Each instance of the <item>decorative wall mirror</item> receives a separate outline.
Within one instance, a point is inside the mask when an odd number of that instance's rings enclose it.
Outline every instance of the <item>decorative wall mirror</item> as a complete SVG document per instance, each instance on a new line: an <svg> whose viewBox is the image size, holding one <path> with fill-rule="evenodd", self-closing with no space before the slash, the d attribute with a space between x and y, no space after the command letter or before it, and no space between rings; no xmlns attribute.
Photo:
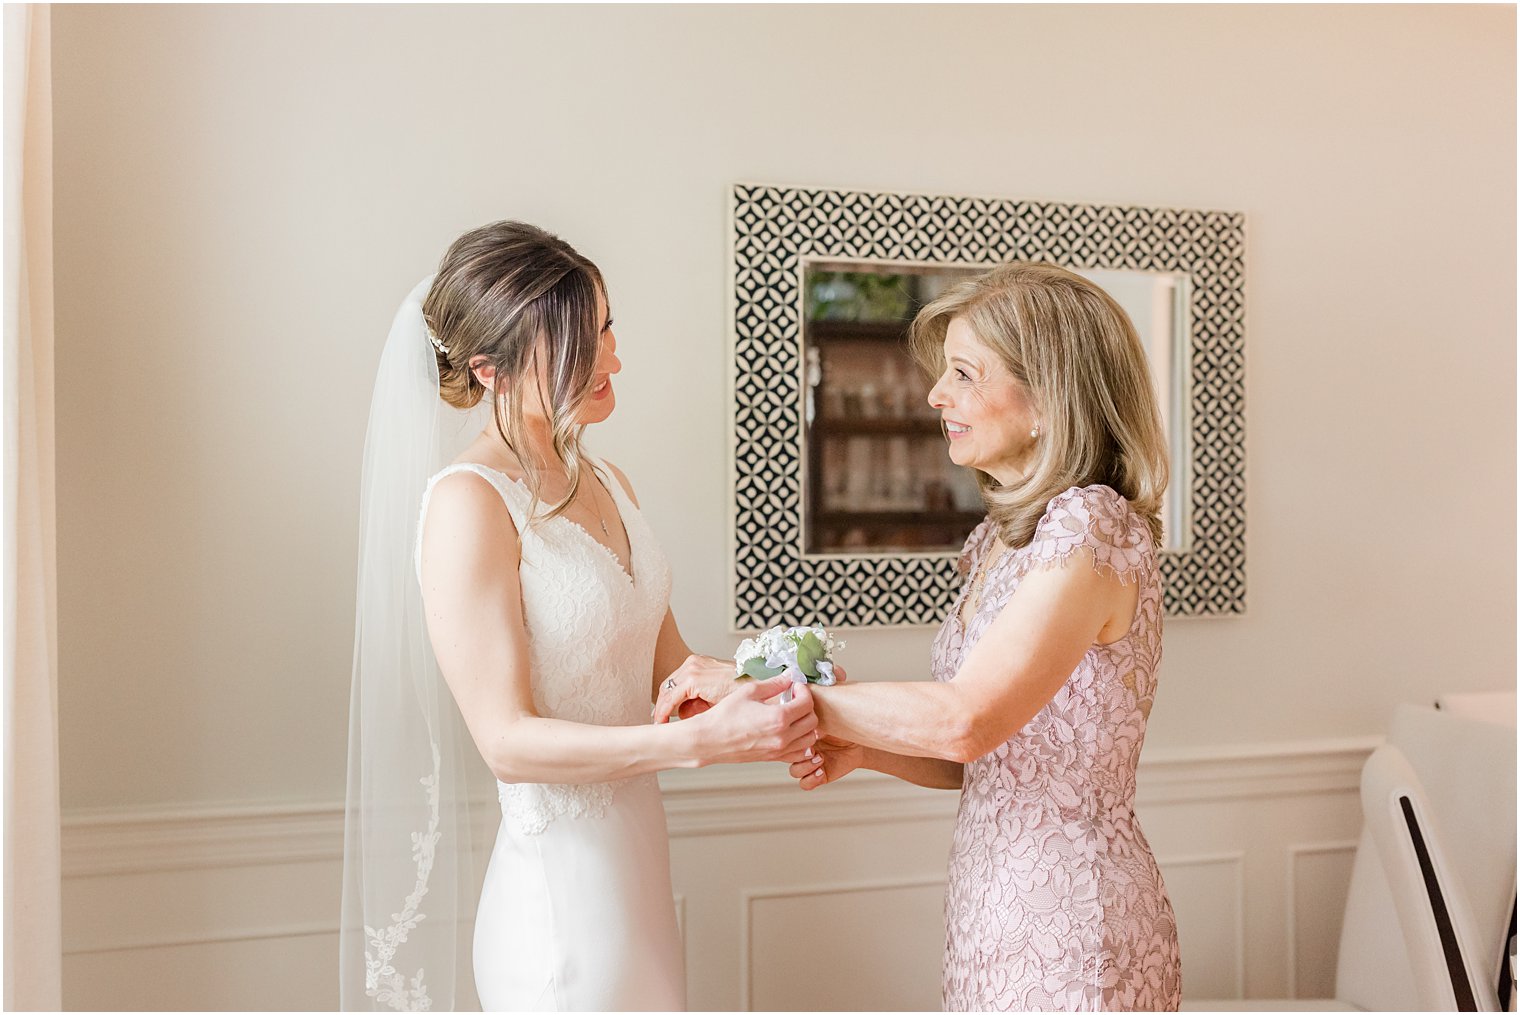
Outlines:
<svg viewBox="0 0 1520 1015"><path fill-rule="evenodd" d="M920 309L958 281L980 274L986 266L799 258L802 273L803 453L801 458L803 554L956 552L985 513L971 472L953 465L946 453L938 415L926 401L930 383L910 357L906 343L909 324ZM1163 506L1164 550L1186 549L1185 500L1174 493L1188 488L1187 414L1188 277L1182 273L1075 268L1118 299L1134 323L1146 349L1171 450L1172 491Z"/></svg>
<svg viewBox="0 0 1520 1015"><path fill-rule="evenodd" d="M1244 607L1243 503L1243 217L1237 214L743 186L733 191L734 317L734 559L732 621L736 630L807 621L834 627L938 624L949 603L960 545L984 513L972 475L948 461L937 417L924 398L930 385L906 352L906 327L918 308L961 279L1011 259L1050 261L1092 278L1124 306L1146 346L1171 451L1172 477L1163 511L1165 603L1169 614L1240 613Z"/></svg>

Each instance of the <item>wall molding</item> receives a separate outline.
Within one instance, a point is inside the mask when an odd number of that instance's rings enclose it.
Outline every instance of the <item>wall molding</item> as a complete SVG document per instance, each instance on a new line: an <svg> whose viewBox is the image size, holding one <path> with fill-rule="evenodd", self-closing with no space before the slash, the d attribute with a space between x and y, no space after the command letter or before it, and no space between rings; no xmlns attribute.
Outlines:
<svg viewBox="0 0 1520 1015"><path fill-rule="evenodd" d="M1144 756L1138 772L1137 805L1184 803L1323 793L1359 792L1361 770L1371 752L1384 741L1380 735L1284 744L1237 745L1221 748L1181 749L1153 752Z"/></svg>
<svg viewBox="0 0 1520 1015"><path fill-rule="evenodd" d="M151 938L127 943L77 946L65 945L63 954L71 956L109 954L113 953L222 944L232 944L293 938L316 937L339 934L341 928L335 921L285 924L248 930L230 931L218 931Z"/></svg>
<svg viewBox="0 0 1520 1015"><path fill-rule="evenodd" d="M297 804L168 808L109 808L65 811L62 821L62 875L65 879L184 870L254 866L328 860L342 855L343 810L331 805Z"/></svg>
<svg viewBox="0 0 1520 1015"><path fill-rule="evenodd" d="M940 886L945 882L942 876L909 876L860 880L846 880L780 888L749 888L740 891L739 952L739 983L740 1011L753 1011L754 957L752 944L754 905L757 901L776 899Z"/></svg>
<svg viewBox="0 0 1520 1015"><path fill-rule="evenodd" d="M1231 1000L1245 999L1247 958L1246 947L1246 919L1247 897L1245 872L1246 854L1244 850L1230 850L1220 852L1178 855L1158 855L1156 859L1158 866L1172 869L1221 865L1228 865L1233 874L1235 887L1233 919L1235 938L1235 947L1233 952L1235 993Z"/></svg>
<svg viewBox="0 0 1520 1015"><path fill-rule="evenodd" d="M271 805L70 809L62 820L62 874L67 879L172 871L329 861L342 857L343 809L337 804L275 804ZM779 765L746 765L666 772L660 778L672 838L776 830L953 818L959 794L913 786L876 772L861 772L821 791L802 793ZM1137 807L1271 796L1357 792L1362 764L1382 738L1366 738L1148 752L1138 770ZM478 802L477 844L489 842L495 826L495 799Z"/></svg>
<svg viewBox="0 0 1520 1015"><path fill-rule="evenodd" d="M1297 882L1299 861L1303 856L1342 853L1355 854L1359 844L1357 840L1338 840L1325 842L1288 844L1285 851L1284 904L1284 922L1286 938L1286 956L1287 998L1299 998L1299 975L1297 950L1298 926Z"/></svg>
<svg viewBox="0 0 1520 1015"><path fill-rule="evenodd" d="M229 1005L231 993L195 1003L158 987L182 962L242 964L252 956L304 964L301 983L290 987L290 1007L321 1007L333 1003L321 957L336 948L336 887L342 852L344 815L340 804L306 803L166 808L129 807L66 811L63 823L64 960L77 1007L100 1007L122 977L138 977L142 1007ZM768 899L818 896L853 913L850 893L943 886L945 847L960 794L912 786L868 771L820 791L801 793L779 764L672 771L660 776L676 863L677 906L694 1000L703 1008L749 1007L782 968L757 962L760 905ZM1294 968L1294 934L1322 933L1334 914L1311 898L1293 900L1294 856L1346 847L1357 831L1360 769L1380 739L1362 739L1147 751L1138 776L1137 803L1159 863L1171 873L1186 874L1171 887L1179 916L1214 939L1199 970L1218 996L1278 995L1304 972ZM807 884L796 884L791 866L777 867L773 851L794 849L822 829L847 850L882 842L837 871L814 870ZM495 831L499 807L493 795L474 810L477 857L484 861ZM922 985L938 958L916 949L891 971L904 984ZM737 860L758 850L766 855L758 867Z"/></svg>

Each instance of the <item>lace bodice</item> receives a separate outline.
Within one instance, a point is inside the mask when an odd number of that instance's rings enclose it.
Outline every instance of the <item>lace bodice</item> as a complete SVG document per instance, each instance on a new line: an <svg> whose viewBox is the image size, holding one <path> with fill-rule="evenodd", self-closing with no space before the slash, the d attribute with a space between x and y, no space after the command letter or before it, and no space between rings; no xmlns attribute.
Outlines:
<svg viewBox="0 0 1520 1015"><path fill-rule="evenodd" d="M464 463L449 466L430 479L420 510L424 521L434 485L447 475L470 471L488 481L502 497L516 526L521 544L520 582L524 621L529 640L532 689L536 709L541 716L594 725L636 725L648 723L654 647L668 607L671 582L669 565L642 515L604 464L607 484L627 532L632 578L609 549L578 524L562 517L527 523L530 495L526 485L484 465ZM525 835L541 831L557 816L599 816L625 781L587 784L499 784L504 817ZM417 564L420 577L420 523Z"/></svg>
<svg viewBox="0 0 1520 1015"><path fill-rule="evenodd" d="M1069 489L1051 500L1028 545L1004 554L988 571L977 610L962 629L958 601L933 645L935 679L949 680L1031 571L1066 564L1082 548L1091 552L1092 567L1138 585L1139 601L1130 629L1117 642L1091 646L1059 691L1021 731L988 754L966 765L947 890L944 1000L947 1010L1169 1010L1180 1003L1180 966L1175 923L1163 881L1134 814L1135 774L1156 687L1156 673L1161 654L1162 594L1154 545L1147 525L1120 495L1104 485ZM984 521L968 538L962 569L973 574L992 541L991 523Z"/></svg>

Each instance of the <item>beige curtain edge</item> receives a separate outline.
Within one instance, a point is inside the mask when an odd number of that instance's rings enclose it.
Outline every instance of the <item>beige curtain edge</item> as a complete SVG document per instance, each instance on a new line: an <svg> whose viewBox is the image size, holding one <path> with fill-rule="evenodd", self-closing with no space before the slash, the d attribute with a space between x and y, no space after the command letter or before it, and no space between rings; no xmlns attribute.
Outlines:
<svg viewBox="0 0 1520 1015"><path fill-rule="evenodd" d="M62 1006L60 803L58 753L56 547L50 10L48 5L31 5L19 11L6 7L6 58L9 65L20 47L24 69L23 123L7 127L6 175L19 173L19 210L13 180L7 179L6 257L16 261L6 267L5 369L13 374L6 382L6 531L7 641L5 648L5 956L4 1001L6 1010L59 1010ZM21 96L6 96L7 113L14 116ZM19 82L8 72L7 90ZM25 35L12 42L12 30Z"/></svg>

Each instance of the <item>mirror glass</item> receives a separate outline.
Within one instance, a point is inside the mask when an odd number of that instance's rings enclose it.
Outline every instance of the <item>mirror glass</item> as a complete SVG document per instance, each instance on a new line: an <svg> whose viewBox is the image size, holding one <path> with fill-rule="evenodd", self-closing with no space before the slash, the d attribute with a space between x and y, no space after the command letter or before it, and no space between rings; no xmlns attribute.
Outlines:
<svg viewBox="0 0 1520 1015"><path fill-rule="evenodd" d="M907 327L919 309L955 283L988 270L984 266L802 259L803 552L810 555L941 554L958 551L985 513L972 473L951 463L937 413L926 401L931 382L908 355ZM1129 314L1147 352L1171 455L1171 480L1163 506L1164 550L1186 548L1190 422L1188 418L1189 280L1185 274L1119 269L1072 269L1108 291Z"/></svg>

